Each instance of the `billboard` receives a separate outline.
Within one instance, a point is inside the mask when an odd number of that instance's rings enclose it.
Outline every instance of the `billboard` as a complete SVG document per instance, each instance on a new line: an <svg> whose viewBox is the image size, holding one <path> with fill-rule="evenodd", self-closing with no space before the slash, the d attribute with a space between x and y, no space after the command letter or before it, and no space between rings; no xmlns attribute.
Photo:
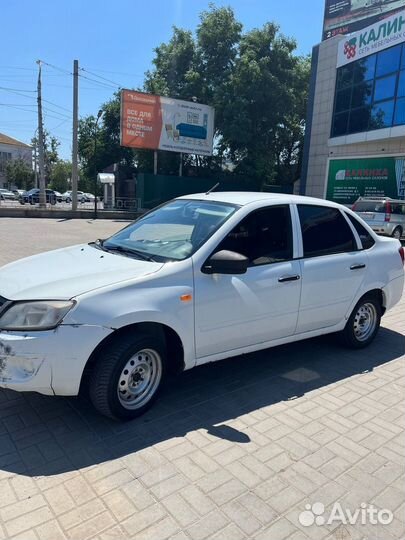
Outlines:
<svg viewBox="0 0 405 540"><path fill-rule="evenodd" d="M323 33L323 40L333 37L340 34L348 34L360 30L389 16L405 7L405 0L326 0Z"/></svg>
<svg viewBox="0 0 405 540"><path fill-rule="evenodd" d="M159 150L197 154L211 156L213 151L214 119L214 109L207 105L164 97L130 90L121 90L121 110L120 127L121 145L133 148Z"/></svg>
<svg viewBox="0 0 405 540"><path fill-rule="evenodd" d="M380 197L385 196L397 199L405 199L405 156L402 157L389 157L346 159L333 159L329 161L329 165L326 198L333 201L343 204L351 204L356 201L358 197L362 196L369 197L376 196Z"/></svg>
<svg viewBox="0 0 405 540"><path fill-rule="evenodd" d="M405 41L405 8L391 16L351 35L339 42L338 47L337 68L342 66L401 43Z"/></svg>

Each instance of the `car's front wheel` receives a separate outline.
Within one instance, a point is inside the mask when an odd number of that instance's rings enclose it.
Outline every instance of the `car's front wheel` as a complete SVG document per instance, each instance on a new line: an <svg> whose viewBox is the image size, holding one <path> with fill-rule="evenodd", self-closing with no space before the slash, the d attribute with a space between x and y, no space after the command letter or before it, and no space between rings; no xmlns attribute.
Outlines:
<svg viewBox="0 0 405 540"><path fill-rule="evenodd" d="M160 335L144 334L121 335L118 339L114 340L100 353L89 379L89 392L92 403L101 414L116 419L129 420L141 415L151 406L158 396L165 375L166 351L164 340Z"/></svg>
<svg viewBox="0 0 405 540"><path fill-rule="evenodd" d="M402 231L401 227L396 227L393 232L392 235L393 238L400 240L402 236Z"/></svg>
<svg viewBox="0 0 405 540"><path fill-rule="evenodd" d="M341 333L344 344L352 348L363 348L369 345L374 339L379 329L382 312L382 308L378 297L374 294L367 294L358 302L348 320L344 329Z"/></svg>

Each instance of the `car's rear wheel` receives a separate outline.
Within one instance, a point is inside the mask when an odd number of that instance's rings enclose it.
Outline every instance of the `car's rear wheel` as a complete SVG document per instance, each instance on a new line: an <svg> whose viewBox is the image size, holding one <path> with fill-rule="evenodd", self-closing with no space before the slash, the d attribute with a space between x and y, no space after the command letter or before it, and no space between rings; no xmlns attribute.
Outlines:
<svg viewBox="0 0 405 540"><path fill-rule="evenodd" d="M164 340L160 335L152 334L123 335L109 344L100 354L89 378L89 392L92 403L101 414L116 419L129 420L141 415L151 406L158 396L165 375L166 351Z"/></svg>
<svg viewBox="0 0 405 540"><path fill-rule="evenodd" d="M401 227L396 227L393 232L392 235L393 238L400 240L402 236L402 231Z"/></svg>
<svg viewBox="0 0 405 540"><path fill-rule="evenodd" d="M70 204L71 202L71 200L68 196L65 200L66 203Z"/></svg>
<svg viewBox="0 0 405 540"><path fill-rule="evenodd" d="M378 296L373 294L367 294L358 302L348 320L344 329L341 333L344 344L352 348L363 348L369 345L374 339L379 329L381 319L382 309Z"/></svg>

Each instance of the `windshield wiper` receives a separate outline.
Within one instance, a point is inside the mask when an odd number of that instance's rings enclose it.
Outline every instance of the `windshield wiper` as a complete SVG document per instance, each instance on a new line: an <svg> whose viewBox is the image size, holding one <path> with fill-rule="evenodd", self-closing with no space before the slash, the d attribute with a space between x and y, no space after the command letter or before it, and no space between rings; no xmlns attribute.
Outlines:
<svg viewBox="0 0 405 540"><path fill-rule="evenodd" d="M120 253L129 255L133 255L143 260L151 262L156 262L156 260L150 256L145 254L144 253L134 249L121 246L107 246L103 244L101 244L102 248L106 251L111 251L111 252L115 251Z"/></svg>

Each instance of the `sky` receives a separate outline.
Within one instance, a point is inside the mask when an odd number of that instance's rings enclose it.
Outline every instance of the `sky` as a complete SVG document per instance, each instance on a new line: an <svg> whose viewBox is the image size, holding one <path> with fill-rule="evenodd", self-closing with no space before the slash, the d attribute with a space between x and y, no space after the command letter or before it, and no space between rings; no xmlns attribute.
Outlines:
<svg viewBox="0 0 405 540"><path fill-rule="evenodd" d="M44 127L60 140L60 156L64 159L71 159L72 115L72 80L73 60L78 59L80 68L79 91L79 116L97 114L101 104L109 99L118 87L137 87L142 85L144 72L151 68L154 48L170 39L173 25L194 31L199 23L199 14L209 7L209 0L120 0L116 1L96 0L20 0L16 2L4 2L2 6L2 46L0 52L0 132L29 143L37 127L36 88L38 69L36 60L43 60ZM280 32L297 40L297 54L308 54L321 38L324 0L217 0L213 3L218 6L231 6L245 30L260 27L270 20L280 25Z"/></svg>

